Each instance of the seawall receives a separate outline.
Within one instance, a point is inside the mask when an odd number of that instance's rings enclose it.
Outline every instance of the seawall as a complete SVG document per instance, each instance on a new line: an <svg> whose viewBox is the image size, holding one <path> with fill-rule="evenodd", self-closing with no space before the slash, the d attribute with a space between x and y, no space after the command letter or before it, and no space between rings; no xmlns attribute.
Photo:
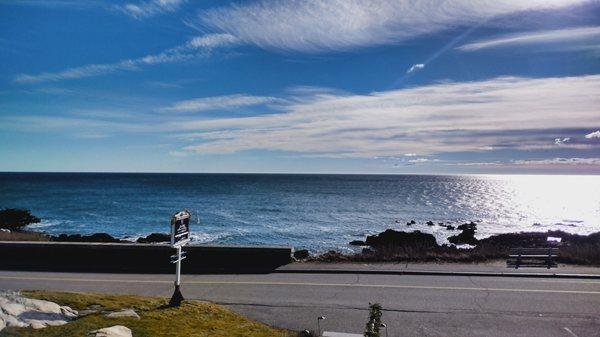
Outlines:
<svg viewBox="0 0 600 337"><path fill-rule="evenodd" d="M91 243L35 242L16 242L0 241L0 269L5 270L82 272L141 273L174 273L175 265L170 263L170 256L176 253L176 250L165 244ZM287 247L241 246L196 245L183 247L187 257L182 263L182 274L220 273L264 273L269 272L280 266L290 263L292 249Z"/></svg>

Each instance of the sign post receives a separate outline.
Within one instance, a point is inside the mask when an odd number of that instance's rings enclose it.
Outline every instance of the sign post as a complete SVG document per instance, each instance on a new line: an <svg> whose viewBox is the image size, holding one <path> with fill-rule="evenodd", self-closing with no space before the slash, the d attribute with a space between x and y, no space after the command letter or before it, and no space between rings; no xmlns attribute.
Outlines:
<svg viewBox="0 0 600 337"><path fill-rule="evenodd" d="M176 249L177 253L171 256L171 263L176 263L176 270L175 289L169 304L172 307L180 305L184 298L180 291L181 271L181 262L185 257L185 252L182 251L182 247L189 242L189 224L191 216L190 212L186 210L174 214L171 220L171 246Z"/></svg>

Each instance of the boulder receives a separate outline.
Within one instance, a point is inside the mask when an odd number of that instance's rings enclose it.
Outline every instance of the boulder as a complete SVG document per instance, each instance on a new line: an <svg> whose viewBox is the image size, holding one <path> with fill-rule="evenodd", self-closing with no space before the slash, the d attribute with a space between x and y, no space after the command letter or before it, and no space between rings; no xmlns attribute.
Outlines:
<svg viewBox="0 0 600 337"><path fill-rule="evenodd" d="M427 221L426 225L427 224L429 226L434 226L434 222L432 221Z"/></svg>
<svg viewBox="0 0 600 337"><path fill-rule="evenodd" d="M0 292L0 327L30 327L36 329L43 328L47 326L51 326L62 325L77 317L78 312L68 307L59 305L53 302L22 297L19 293L11 292Z"/></svg>
<svg viewBox="0 0 600 337"><path fill-rule="evenodd" d="M365 246L367 245L364 241L360 240L354 240L349 243L349 244L355 246Z"/></svg>
<svg viewBox="0 0 600 337"><path fill-rule="evenodd" d="M455 230L455 227L451 225L447 225L445 226L447 230Z"/></svg>
<svg viewBox="0 0 600 337"><path fill-rule="evenodd" d="M161 233L152 233L145 237L138 238L136 242L139 243L155 243L166 242L170 242L171 238L169 234Z"/></svg>
<svg viewBox="0 0 600 337"><path fill-rule="evenodd" d="M457 227L458 230L464 230L469 229L476 230L477 228L477 223L476 223L472 221L469 223L465 223L458 226Z"/></svg>
<svg viewBox="0 0 600 337"><path fill-rule="evenodd" d="M111 312L104 314L105 317L110 318L117 318L130 317L138 319L140 319L140 316L132 309L123 309L123 310Z"/></svg>
<svg viewBox="0 0 600 337"><path fill-rule="evenodd" d="M33 216L29 210L21 209L16 209L8 208L6 209L0 210L0 228L11 230L19 230L23 227L30 224L34 223L38 223L42 220L40 218Z"/></svg>
<svg viewBox="0 0 600 337"><path fill-rule="evenodd" d="M457 245L466 244L473 245L477 245L478 241L475 237L474 234L475 234L475 230L471 228L466 228L468 229L463 229L461 233L457 235L449 237L448 240L449 242Z"/></svg>
<svg viewBox="0 0 600 337"><path fill-rule="evenodd" d="M87 337L132 337L132 332L129 328L119 325L114 326L91 331L87 335Z"/></svg>
<svg viewBox="0 0 600 337"><path fill-rule="evenodd" d="M368 236L365 242L368 245L372 247L400 247L398 246L407 247L432 248L438 247L435 237L430 234L421 233L420 231L406 232L401 232L389 229L377 235Z"/></svg>
<svg viewBox="0 0 600 337"><path fill-rule="evenodd" d="M293 257L298 260L300 260L307 259L310 255L308 250L304 249L299 249L301 250L295 250L293 254Z"/></svg>

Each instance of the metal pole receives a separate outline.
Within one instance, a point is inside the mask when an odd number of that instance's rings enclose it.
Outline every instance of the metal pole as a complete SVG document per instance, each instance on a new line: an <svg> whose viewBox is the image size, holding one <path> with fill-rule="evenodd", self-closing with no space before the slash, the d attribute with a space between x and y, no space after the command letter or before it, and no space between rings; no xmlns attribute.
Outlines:
<svg viewBox="0 0 600 337"><path fill-rule="evenodd" d="M172 307L177 307L181 305L181 303L184 299L182 295L180 290L181 259L182 247L178 245L177 250L176 275L175 284L175 289L170 301L169 304Z"/></svg>
<svg viewBox="0 0 600 337"><path fill-rule="evenodd" d="M181 275L180 277L181 271L181 254L182 250L181 246L178 246L177 249L177 256L178 254L177 260L178 258L176 265L176 278L175 285L178 287L180 285L180 281Z"/></svg>

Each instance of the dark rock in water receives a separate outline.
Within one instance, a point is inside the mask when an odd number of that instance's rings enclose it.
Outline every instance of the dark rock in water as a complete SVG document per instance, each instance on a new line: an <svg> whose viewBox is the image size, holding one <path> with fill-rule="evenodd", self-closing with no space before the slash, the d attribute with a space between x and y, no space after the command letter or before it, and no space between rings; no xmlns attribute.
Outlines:
<svg viewBox="0 0 600 337"><path fill-rule="evenodd" d="M368 236L366 240L366 244L372 247L391 247L395 246L414 247L429 247L433 248L438 246L434 236L430 234L421 233L420 231L406 232L401 232L389 229L377 235Z"/></svg>
<svg viewBox="0 0 600 337"><path fill-rule="evenodd" d="M65 242L91 242L114 243L124 243L129 242L123 240L117 239L106 233L95 233L88 236L77 234L68 235L66 234L61 234L58 236L51 236L52 241Z"/></svg>
<svg viewBox="0 0 600 337"><path fill-rule="evenodd" d="M434 225L433 221L427 221L426 225L427 224L429 226L434 226Z"/></svg>
<svg viewBox="0 0 600 337"><path fill-rule="evenodd" d="M365 246L367 245L364 241L360 240L354 240L349 243L349 244L355 246Z"/></svg>
<svg viewBox="0 0 600 337"><path fill-rule="evenodd" d="M477 223L476 223L472 221L469 223L465 223L458 226L457 229L462 230L471 229L476 230L477 228Z"/></svg>
<svg viewBox="0 0 600 337"><path fill-rule="evenodd" d="M89 236L83 236L83 238L85 238L91 241L92 242L124 242L121 240L117 239L106 233L95 233Z"/></svg>
<svg viewBox="0 0 600 337"><path fill-rule="evenodd" d="M451 225L447 225L445 226L447 230L455 230L455 227Z"/></svg>
<svg viewBox="0 0 600 337"><path fill-rule="evenodd" d="M29 210L21 209L12 209L8 208L0 211L0 228L16 231L20 230L20 228L33 223L40 223L41 219L32 215Z"/></svg>
<svg viewBox="0 0 600 337"><path fill-rule="evenodd" d="M416 224L416 221L415 220L411 220L410 223L412 224Z"/></svg>
<svg viewBox="0 0 600 337"><path fill-rule="evenodd" d="M298 260L300 260L307 259L310 255L308 250L304 249L299 249L301 250L295 250L293 254L293 257Z"/></svg>
<svg viewBox="0 0 600 337"><path fill-rule="evenodd" d="M460 234L453 236L449 237L448 240L449 242L457 245L466 244L473 245L477 245L478 241L475 237L474 235L475 233L475 229L469 228L465 228Z"/></svg>
<svg viewBox="0 0 600 337"><path fill-rule="evenodd" d="M438 222L439 227L440 226L444 226L444 223L442 222Z"/></svg>
<svg viewBox="0 0 600 337"><path fill-rule="evenodd" d="M411 222L407 222L406 224L407 226L411 226L413 224Z"/></svg>
<svg viewBox="0 0 600 337"><path fill-rule="evenodd" d="M151 234L145 237L141 237L137 239L136 243L153 243L166 242L170 242L171 238L169 234L161 233L151 233Z"/></svg>
<svg viewBox="0 0 600 337"><path fill-rule="evenodd" d="M319 261L326 262L330 262L347 261L351 258L350 257L341 253L334 251L335 250L331 250L326 253L321 255L318 257Z"/></svg>
<svg viewBox="0 0 600 337"><path fill-rule="evenodd" d="M600 252L600 232L584 235L572 234L558 230L556 231L509 233L496 235L483 239L479 240L479 246L490 246L511 248L518 247L547 247L548 245L547 239L549 236L561 238L563 247L568 246L576 247L584 245L589 245L596 246L596 250Z"/></svg>

